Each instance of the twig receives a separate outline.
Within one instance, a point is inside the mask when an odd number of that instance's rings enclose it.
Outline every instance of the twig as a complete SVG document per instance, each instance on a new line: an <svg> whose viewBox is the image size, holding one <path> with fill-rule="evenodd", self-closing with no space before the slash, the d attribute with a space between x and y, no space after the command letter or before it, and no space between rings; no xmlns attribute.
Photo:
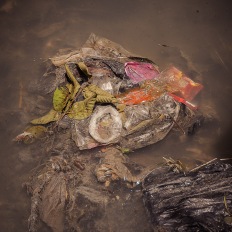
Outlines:
<svg viewBox="0 0 232 232"><path fill-rule="evenodd" d="M232 160L232 158L222 158L219 160L223 161Z"/></svg>
<svg viewBox="0 0 232 232"><path fill-rule="evenodd" d="M227 200L226 201L226 196L224 194L224 203L226 210L230 217L232 216L232 215L228 207Z"/></svg>
<svg viewBox="0 0 232 232"><path fill-rule="evenodd" d="M209 164L214 162L214 161L218 159L216 158L213 159L201 165L196 167L197 168L194 168L188 172L193 172Z"/></svg>
<svg viewBox="0 0 232 232"><path fill-rule="evenodd" d="M177 122L170 114L168 114L169 116L177 127L179 128L184 135L186 134L184 130Z"/></svg>
<svg viewBox="0 0 232 232"><path fill-rule="evenodd" d="M168 114L167 109L166 111L160 103L159 104L160 108L164 111L167 112L167 113L168 115L174 123L181 131L184 135L186 134L184 130L177 122L171 115L169 112Z"/></svg>

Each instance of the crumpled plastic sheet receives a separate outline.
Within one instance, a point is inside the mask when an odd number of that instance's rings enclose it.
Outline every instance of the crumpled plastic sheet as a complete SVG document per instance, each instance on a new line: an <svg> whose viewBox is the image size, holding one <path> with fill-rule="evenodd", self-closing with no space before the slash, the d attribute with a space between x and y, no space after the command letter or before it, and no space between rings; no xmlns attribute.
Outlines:
<svg viewBox="0 0 232 232"><path fill-rule="evenodd" d="M143 197L146 209L151 219L154 229L158 231L172 232L179 231L177 232L214 231L212 232L232 231L232 224L228 222L228 218L232 222L231 216L226 208L226 203L228 209L232 210L232 191L231 187L232 183L232 166L229 164L225 164L220 162L216 162L207 165L193 172L188 173L185 175L182 173L176 174L167 167L161 167L156 169L146 176L143 182Z"/></svg>
<svg viewBox="0 0 232 232"><path fill-rule="evenodd" d="M173 127L176 120L181 122L182 118L178 117L181 104L165 93L159 91L158 95L154 99L142 102L139 95L140 100L139 104L127 105L123 113L119 114L122 125L121 134L117 135L117 139L105 141L94 138L89 131L89 124L92 118L92 114L89 118L82 120L73 120L72 125L72 137L79 149L90 149L102 145L118 143L120 146L132 149L140 148L157 142L163 139ZM80 50L72 51L71 53L51 58L52 63L59 69L63 69L62 65L68 62L70 67L74 67L77 62L83 61L92 75L93 84L114 95L120 103L120 94L130 92L136 89L141 90L140 83L135 82L126 74L125 63L127 68L133 66L133 75L139 71L141 79L147 79L150 74L143 71L150 67L153 75L159 74L155 64L146 59L144 59L133 54L124 49L122 46L107 39L91 34L86 42ZM192 123L187 118L186 128ZM76 74L78 80L79 77L74 68L72 71ZM147 88L143 90L147 93ZM153 95L155 91L150 91ZM94 115L97 110L95 108ZM114 132L111 129L111 134ZM146 80L141 82L146 82Z"/></svg>
<svg viewBox="0 0 232 232"><path fill-rule="evenodd" d="M98 36L93 33L91 33L88 39L85 44L84 44L80 50L73 51L67 54L63 55L59 55L50 59L55 66L59 66L63 65L68 62L72 62L76 63L84 58L90 57L101 58L110 58L119 60L124 59L129 56L133 56L133 54L129 52L120 45L109 40L105 38Z"/></svg>
<svg viewBox="0 0 232 232"><path fill-rule="evenodd" d="M125 70L124 63L131 61L130 57L139 57L125 49L120 45L105 38L98 36L93 33L92 32L87 40L83 45L82 48L78 50L72 51L63 55L59 53L54 57L50 59L52 63L57 67L55 68L63 70L62 66L66 63L73 64L84 61L93 77L93 83L104 90L105 90L114 95L118 95L126 90L131 88L137 86L126 74ZM61 81L59 77L57 77L55 82ZM54 90L54 88L51 89L50 92Z"/></svg>
<svg viewBox="0 0 232 232"><path fill-rule="evenodd" d="M132 62L128 62L126 63L125 64L125 71L127 75L131 79L133 83L138 83L142 81L154 79L158 76L159 72L157 68L152 64L150 63Z"/></svg>
<svg viewBox="0 0 232 232"><path fill-rule="evenodd" d="M124 63L116 60L107 58L108 59L98 59L88 58L84 60L84 61L92 75L92 83L104 90L115 96L133 87L137 86L136 84L132 83L132 81L126 75L124 68Z"/></svg>
<svg viewBox="0 0 232 232"><path fill-rule="evenodd" d="M173 120L177 120L180 108L180 104L175 102L169 95L165 94L155 101L149 102L143 104L130 106L125 109L123 114L119 115L121 118L117 119L122 121L122 128L120 136L118 136L116 140L109 141L104 143L97 141L90 135L89 130L89 124L91 119L95 113L96 109L91 117L83 120L77 120L72 123L72 137L77 145L81 150L88 149L101 145L116 143L125 148L133 149L137 149L157 142L163 139L169 132L172 128L174 124ZM111 132L113 135L114 131L112 128ZM116 130L118 135L118 129Z"/></svg>

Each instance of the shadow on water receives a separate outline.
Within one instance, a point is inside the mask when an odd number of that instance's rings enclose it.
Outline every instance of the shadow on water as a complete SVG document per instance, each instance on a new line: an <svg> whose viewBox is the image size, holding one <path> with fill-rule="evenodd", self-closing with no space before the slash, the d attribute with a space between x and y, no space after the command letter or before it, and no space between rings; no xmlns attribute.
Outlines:
<svg viewBox="0 0 232 232"><path fill-rule="evenodd" d="M133 160L146 166L155 166L161 163L163 156L168 156L185 161L191 166L193 161L204 162L214 157L231 157L232 149L230 138L232 129L231 118L232 108L230 100L232 99L231 78L232 65L231 60L232 45L231 16L231 5L229 1L183 1L170 1L135 0L132 5L130 1L95 1L91 0L83 1L76 1L72 0L62 1L50 0L52 1L1 0L0 5L0 59L1 91L0 137L1 147L0 160L0 231L26 231L29 212L29 200L21 186L27 179L30 171L36 164L33 160L23 156L20 151L22 145L11 143L12 138L23 130L28 122L33 118L33 113L26 105L22 105L20 94L32 100L33 91L29 88L45 71L45 60L52 56L61 48L79 48L87 38L91 32L103 36L120 44L130 51L152 59L163 69L171 63L177 66L193 79L203 83L204 89L196 100L203 112L213 115L218 119L206 124L194 135L188 138L184 137L180 133L176 135L169 134L166 139L156 144L134 152L129 155Z"/></svg>

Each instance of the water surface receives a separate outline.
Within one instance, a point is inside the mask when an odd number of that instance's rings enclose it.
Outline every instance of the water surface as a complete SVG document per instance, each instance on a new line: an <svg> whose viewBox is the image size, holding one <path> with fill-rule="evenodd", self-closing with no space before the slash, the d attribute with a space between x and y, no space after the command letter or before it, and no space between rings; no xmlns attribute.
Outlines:
<svg viewBox="0 0 232 232"><path fill-rule="evenodd" d="M191 78L202 83L204 88L195 101L203 112L213 114L217 119L218 123L205 124L195 135L187 138L183 137L181 133L174 135L170 134L165 140L130 154L131 159L146 166L155 166L161 163L163 156L182 160L191 165L192 161L204 162L216 157L230 157L232 148L230 140L231 136L232 123L231 119L232 107L231 74L232 68L231 51L232 53L231 8L229 1L184 0L170 1L159 0L111 1L101 0L97 1L89 0L82 1L78 0L57 1L53 0L48 1L2 0L0 4L0 67L1 83L0 88L1 96L0 101L1 107L0 138L1 144L0 163L0 231L27 231L27 220L29 213L29 200L21 186L23 182L27 180L29 171L34 167L35 163L20 153L22 144L13 144L11 140L24 129L29 120L33 119L33 114L24 102L24 98L29 98L34 94L30 87L46 70L45 61L60 49L67 48L79 48L85 41L91 32L109 39L120 44L130 51L153 60L159 65L161 70L170 64L174 64L185 72Z"/></svg>

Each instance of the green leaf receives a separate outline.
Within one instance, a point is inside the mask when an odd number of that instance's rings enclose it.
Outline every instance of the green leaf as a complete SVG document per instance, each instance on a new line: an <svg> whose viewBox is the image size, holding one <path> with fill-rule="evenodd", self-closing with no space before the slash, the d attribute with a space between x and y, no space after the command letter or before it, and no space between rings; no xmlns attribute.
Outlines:
<svg viewBox="0 0 232 232"><path fill-rule="evenodd" d="M76 94L78 91L80 87L80 85L73 74L69 68L67 64L65 64L65 67L67 75L69 79L73 84L74 88L73 92Z"/></svg>
<svg viewBox="0 0 232 232"><path fill-rule="evenodd" d="M53 109L49 111L46 115L39 118L35 119L30 122L33 124L46 124L51 122L56 121L59 119L60 113L59 113Z"/></svg>
<svg viewBox="0 0 232 232"><path fill-rule="evenodd" d="M27 132L32 134L34 136L32 137L39 138L43 136L46 131L47 133L47 128L43 126L33 126L25 130Z"/></svg>
<svg viewBox="0 0 232 232"><path fill-rule="evenodd" d="M93 84L92 84L88 86L88 89L93 92L97 94L98 95L105 96L109 97L114 98L114 96L108 92Z"/></svg>
<svg viewBox="0 0 232 232"><path fill-rule="evenodd" d="M61 88L56 88L56 89L53 95L53 106L56 111L61 112L62 112L62 111L65 107L69 99L69 90L65 87L59 87Z"/></svg>
<svg viewBox="0 0 232 232"><path fill-rule="evenodd" d="M96 98L92 97L94 98L90 98L83 100L85 101L80 101L73 104L72 108L70 110L67 115L71 118L78 120L80 120L84 119L88 117L92 114L94 106L96 102Z"/></svg>
<svg viewBox="0 0 232 232"><path fill-rule="evenodd" d="M91 115L92 112L89 113L86 107L85 101L82 101L74 103L72 107L68 113L68 117L73 118L71 119L81 120L86 118Z"/></svg>
<svg viewBox="0 0 232 232"><path fill-rule="evenodd" d="M66 85L67 90L68 89L70 95L73 91L73 85L69 83L67 84Z"/></svg>
<svg viewBox="0 0 232 232"><path fill-rule="evenodd" d="M77 64L78 66L81 70L88 78L92 77L92 75L89 71L87 66L86 66L84 62L78 62Z"/></svg>
<svg viewBox="0 0 232 232"><path fill-rule="evenodd" d="M67 75L70 81L72 82L73 86L72 90L70 94L70 96L64 110L65 115L68 112L71 107L80 88L80 85L73 74L69 68L67 64L65 64L65 67Z"/></svg>
<svg viewBox="0 0 232 232"><path fill-rule="evenodd" d="M121 152L125 154L126 153L130 153L132 151L128 148L122 148Z"/></svg>

